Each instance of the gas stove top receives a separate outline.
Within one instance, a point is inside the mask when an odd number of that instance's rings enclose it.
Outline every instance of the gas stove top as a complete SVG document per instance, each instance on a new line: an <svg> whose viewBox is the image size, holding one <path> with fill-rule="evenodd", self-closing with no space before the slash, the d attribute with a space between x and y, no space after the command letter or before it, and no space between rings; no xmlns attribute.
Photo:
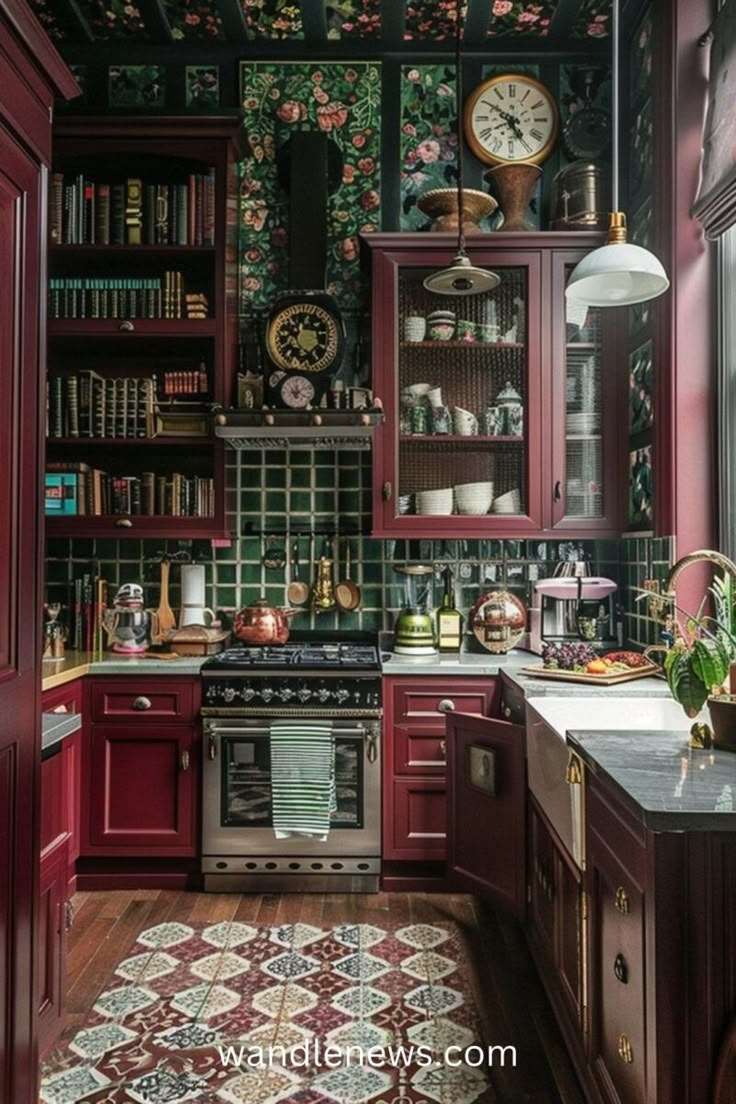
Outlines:
<svg viewBox="0 0 736 1104"><path fill-rule="evenodd" d="M206 676L224 672L251 671L255 668L268 669L280 669L319 670L328 669L377 670L379 666L378 652L375 645L363 643L295 641L282 645L255 646L241 645L230 648L208 659L202 666L202 674Z"/></svg>

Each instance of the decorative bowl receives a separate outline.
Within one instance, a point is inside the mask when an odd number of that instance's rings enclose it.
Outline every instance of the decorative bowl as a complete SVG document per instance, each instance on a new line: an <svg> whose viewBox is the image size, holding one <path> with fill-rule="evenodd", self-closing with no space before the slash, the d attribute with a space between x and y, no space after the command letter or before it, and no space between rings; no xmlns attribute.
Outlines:
<svg viewBox="0 0 736 1104"><path fill-rule="evenodd" d="M459 222L458 213L458 193L456 188L430 190L420 195L417 200L417 206L422 213L433 219L431 231L457 231ZM478 231L480 221L494 212L498 205L496 199L484 192L473 189L463 189L463 224L466 232Z"/></svg>

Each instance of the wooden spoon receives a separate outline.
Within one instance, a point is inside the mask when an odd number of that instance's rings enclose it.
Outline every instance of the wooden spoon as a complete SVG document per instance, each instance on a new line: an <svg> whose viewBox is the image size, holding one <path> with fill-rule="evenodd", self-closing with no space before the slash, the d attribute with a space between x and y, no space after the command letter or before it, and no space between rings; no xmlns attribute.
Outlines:
<svg viewBox="0 0 736 1104"><path fill-rule="evenodd" d="M360 605L361 599L361 593L359 587L350 578L350 540L348 539L346 543L346 571L345 578L338 583L335 589L335 597L337 606L344 612L349 612L354 610Z"/></svg>
<svg viewBox="0 0 736 1104"><path fill-rule="evenodd" d="M291 580L287 589L287 599L290 605L302 605L308 601L310 586L299 578L299 554L298 543L295 541L292 547Z"/></svg>
<svg viewBox="0 0 736 1104"><path fill-rule="evenodd" d="M162 558L161 565L160 598L157 613L159 629L161 635L177 626L175 616L169 604L169 587L170 561Z"/></svg>

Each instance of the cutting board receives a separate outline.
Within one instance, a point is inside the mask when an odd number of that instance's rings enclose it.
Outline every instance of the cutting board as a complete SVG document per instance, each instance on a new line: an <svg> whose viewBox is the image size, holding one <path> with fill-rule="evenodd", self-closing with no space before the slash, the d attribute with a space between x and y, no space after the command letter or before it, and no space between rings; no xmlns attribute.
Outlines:
<svg viewBox="0 0 736 1104"><path fill-rule="evenodd" d="M579 672L548 669L541 665L521 667L519 672L527 676L555 681L603 686L613 686L635 680L660 674L660 668L653 664L609 675L599 675Z"/></svg>

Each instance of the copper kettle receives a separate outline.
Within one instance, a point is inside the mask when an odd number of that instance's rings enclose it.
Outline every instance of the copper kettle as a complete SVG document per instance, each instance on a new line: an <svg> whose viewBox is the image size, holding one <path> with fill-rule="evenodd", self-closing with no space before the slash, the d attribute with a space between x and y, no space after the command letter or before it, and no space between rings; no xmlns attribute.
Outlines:
<svg viewBox="0 0 736 1104"><path fill-rule="evenodd" d="M234 636L245 643L255 645L283 644L287 642L290 630L289 617L304 611L297 609L284 609L270 605L266 599L260 599L238 611L234 618L233 627Z"/></svg>

